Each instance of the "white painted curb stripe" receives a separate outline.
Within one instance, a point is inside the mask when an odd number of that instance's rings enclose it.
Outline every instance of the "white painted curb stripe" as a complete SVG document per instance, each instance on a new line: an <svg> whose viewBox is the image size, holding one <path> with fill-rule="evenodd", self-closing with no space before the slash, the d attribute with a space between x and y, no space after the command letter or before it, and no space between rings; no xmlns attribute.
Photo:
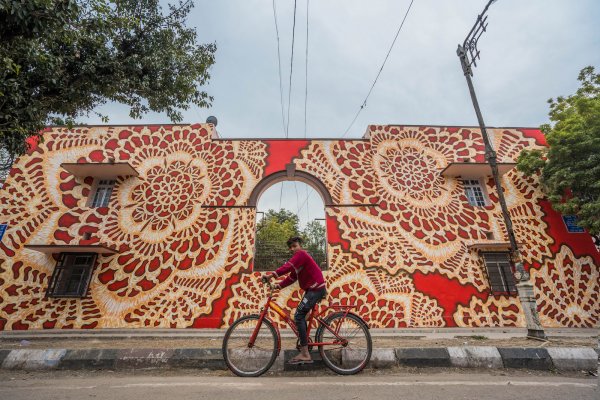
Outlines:
<svg viewBox="0 0 600 400"><path fill-rule="evenodd" d="M363 386L367 387L380 386L401 386L405 387L434 386L477 386L481 387L486 386L556 387L596 388L597 384L564 381L560 382L536 381L527 381L509 380L490 382L456 381L441 381L420 381L416 382L406 381L388 382L384 381L372 382L366 381L350 382L346 381L342 382L297 381L277 382L278 385L301 386L311 385L324 386L352 386L356 387ZM175 382L153 383L134 383L130 384L102 386L103 388L108 389L145 388L160 388L165 387L169 388L184 387L211 387L228 389L268 388L272 388L272 383L254 382L220 382L216 381L212 382L198 381L200 382ZM58 386L56 387L48 386L23 387L0 388L0 392L11 391L18 389L23 391L28 390L87 390L99 388L96 386Z"/></svg>
<svg viewBox="0 0 600 400"><path fill-rule="evenodd" d="M483 368L503 368L503 362L500 354L496 347L490 346L463 346L461 347L448 347L448 351L452 365L458 367Z"/></svg>
<svg viewBox="0 0 600 400"><path fill-rule="evenodd" d="M2 364L2 368L7 369L24 369L28 370L41 369L53 369L57 367L59 363L65 355L67 351L66 349L50 349L46 350L26 349L21 349L17 350L13 350L7 355Z"/></svg>

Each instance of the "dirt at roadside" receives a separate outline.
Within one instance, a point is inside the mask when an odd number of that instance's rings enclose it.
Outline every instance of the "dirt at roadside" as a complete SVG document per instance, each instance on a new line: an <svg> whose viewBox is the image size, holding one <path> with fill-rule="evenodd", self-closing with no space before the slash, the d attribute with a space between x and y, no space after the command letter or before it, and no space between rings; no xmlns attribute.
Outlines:
<svg viewBox="0 0 600 400"><path fill-rule="evenodd" d="M148 348L220 348L222 344L222 338L177 338L169 337L167 338L65 338L61 339L51 338L30 339L26 340L0 338L0 349L15 349L19 348L40 349L58 348L77 349L113 349ZM434 339L414 337L373 337L373 348L427 347L472 346L519 347L598 347L598 337L555 337L546 342L522 338L491 339L482 336L464 336L450 339ZM296 339L283 338L282 348L295 348Z"/></svg>

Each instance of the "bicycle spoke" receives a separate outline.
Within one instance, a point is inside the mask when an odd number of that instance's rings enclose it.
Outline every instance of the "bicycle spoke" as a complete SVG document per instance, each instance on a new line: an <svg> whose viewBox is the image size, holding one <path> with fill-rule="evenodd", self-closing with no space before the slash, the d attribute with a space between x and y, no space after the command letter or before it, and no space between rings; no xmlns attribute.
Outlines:
<svg viewBox="0 0 600 400"><path fill-rule="evenodd" d="M345 347L342 346L338 347L329 347L329 346L325 348L325 351L341 350Z"/></svg>
<svg viewBox="0 0 600 400"><path fill-rule="evenodd" d="M353 374L362 370L370 358L371 352L371 341L368 329L361 319L351 314L345 315L341 313L337 313L327 318L325 322L333 331L337 331L339 339L326 328L322 328L319 333L318 341L323 342L331 342L342 339L346 345L336 346L323 346L321 349L322 358L326 365L339 374Z"/></svg>
<svg viewBox="0 0 600 400"><path fill-rule="evenodd" d="M265 347L257 346L255 345L251 348L265 351L271 351L272 349Z"/></svg>
<svg viewBox="0 0 600 400"><path fill-rule="evenodd" d="M259 321L259 316L252 316L244 317L234 323L229 329L224 340L223 347L223 354L228 367L236 374L240 376L258 376L267 370L275 360L277 348L277 337L274 329L268 320L264 320L256 333L256 328ZM252 335L256 335L252 347L249 346Z"/></svg>
<svg viewBox="0 0 600 400"><path fill-rule="evenodd" d="M349 338L351 338L355 337L356 334L362 330L363 329L359 326L357 327L349 333L343 333L345 334L339 336L343 336L345 339L349 340Z"/></svg>
<svg viewBox="0 0 600 400"><path fill-rule="evenodd" d="M248 344L246 343L247 344L242 344L235 346L233 346L229 345L228 348L231 349L244 348L248 348Z"/></svg>

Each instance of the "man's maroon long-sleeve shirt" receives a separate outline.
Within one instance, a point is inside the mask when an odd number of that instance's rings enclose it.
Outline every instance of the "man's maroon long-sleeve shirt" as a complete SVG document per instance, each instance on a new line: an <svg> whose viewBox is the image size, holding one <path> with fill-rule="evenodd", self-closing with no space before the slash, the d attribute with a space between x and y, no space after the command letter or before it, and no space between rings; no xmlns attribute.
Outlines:
<svg viewBox="0 0 600 400"><path fill-rule="evenodd" d="M284 264L273 273L276 278L290 273L284 280L279 283L280 287L283 288L288 286L298 280L300 287L306 291L315 291L325 288L326 284L321 270L311 256L305 250L299 250L294 253L291 259Z"/></svg>

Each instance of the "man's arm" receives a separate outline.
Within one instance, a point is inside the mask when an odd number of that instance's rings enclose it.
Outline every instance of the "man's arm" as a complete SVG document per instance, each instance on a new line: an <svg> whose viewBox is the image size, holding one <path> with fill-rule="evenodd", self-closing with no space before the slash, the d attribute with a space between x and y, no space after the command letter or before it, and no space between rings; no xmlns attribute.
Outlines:
<svg viewBox="0 0 600 400"><path fill-rule="evenodd" d="M294 269L291 272L285 279L278 283L279 290L280 289L282 289L294 283L297 279L297 275Z"/></svg>
<svg viewBox="0 0 600 400"><path fill-rule="evenodd" d="M304 263L303 262L303 258L304 252L298 250L292 257L292 258L285 263L279 268L275 271L271 273L271 277L279 277L287 274L291 271L294 271L296 275L302 267Z"/></svg>

